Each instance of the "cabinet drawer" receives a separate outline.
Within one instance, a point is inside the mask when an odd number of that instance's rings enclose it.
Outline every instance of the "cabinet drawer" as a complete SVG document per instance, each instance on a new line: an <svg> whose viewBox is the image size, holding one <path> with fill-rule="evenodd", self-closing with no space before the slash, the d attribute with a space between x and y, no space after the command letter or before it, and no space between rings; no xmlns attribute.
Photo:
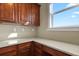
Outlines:
<svg viewBox="0 0 79 59"><path fill-rule="evenodd" d="M17 47L18 46L10 46L6 47L0 48L0 54L7 53L11 51L16 51Z"/></svg>

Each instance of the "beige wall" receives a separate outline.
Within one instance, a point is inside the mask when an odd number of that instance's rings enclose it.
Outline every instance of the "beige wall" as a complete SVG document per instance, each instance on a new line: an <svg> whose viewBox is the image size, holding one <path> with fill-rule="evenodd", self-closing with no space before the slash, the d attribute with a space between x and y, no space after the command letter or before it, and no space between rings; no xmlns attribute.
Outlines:
<svg viewBox="0 0 79 59"><path fill-rule="evenodd" d="M75 32L71 31L47 31L48 27L48 19L49 21L48 17L48 13L49 9L48 6L50 5L47 4L41 4L41 10L40 15L41 13L40 17L41 21L39 22L41 23L39 28L38 31L38 36L44 38L51 39L55 40L62 41L75 44L79 44L79 31L73 31Z"/></svg>
<svg viewBox="0 0 79 59"><path fill-rule="evenodd" d="M23 38L36 37L36 28L34 27L21 26L14 25L10 25L2 24L4 25L0 24L0 40L4 40L9 39L8 36L12 33L14 33L14 27L15 29L16 27L16 32L15 33L18 33L18 36L15 38Z"/></svg>

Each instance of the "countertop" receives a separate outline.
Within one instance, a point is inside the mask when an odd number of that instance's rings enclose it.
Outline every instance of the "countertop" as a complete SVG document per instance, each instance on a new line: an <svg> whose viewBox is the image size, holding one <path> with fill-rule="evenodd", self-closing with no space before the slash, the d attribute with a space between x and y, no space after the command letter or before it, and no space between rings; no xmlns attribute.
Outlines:
<svg viewBox="0 0 79 59"><path fill-rule="evenodd" d="M9 39L11 40L0 41L0 48L12 45L14 45L22 43L31 41L35 41L48 46L52 48L54 48L58 50L66 53L74 56L79 56L79 45L76 45L63 42L51 40L49 39L35 38L27 38L29 39L25 38L27 39Z"/></svg>

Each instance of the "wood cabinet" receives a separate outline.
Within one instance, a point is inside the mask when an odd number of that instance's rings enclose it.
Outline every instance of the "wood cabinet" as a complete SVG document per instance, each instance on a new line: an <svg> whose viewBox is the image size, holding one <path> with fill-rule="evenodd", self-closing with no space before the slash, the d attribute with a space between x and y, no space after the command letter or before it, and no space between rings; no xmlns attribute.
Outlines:
<svg viewBox="0 0 79 59"><path fill-rule="evenodd" d="M16 5L18 5L18 16L19 14L18 18L19 16L18 20L20 24L25 25L38 26L40 25L40 5L36 4L26 3L28 4L20 3Z"/></svg>
<svg viewBox="0 0 79 59"><path fill-rule="evenodd" d="M32 55L37 56L42 56L43 54L42 48L42 44L36 42L32 43L34 44L33 50L34 48L34 54Z"/></svg>
<svg viewBox="0 0 79 59"><path fill-rule="evenodd" d="M34 56L71 56L69 54L62 52L53 48L51 48L45 45L35 42L33 43L34 45L34 49L33 47L34 51Z"/></svg>
<svg viewBox="0 0 79 59"><path fill-rule="evenodd" d="M34 41L29 41L31 42L27 42L16 45L6 47L0 48L0 56L70 56L70 55L66 53L53 48L51 48L47 46Z"/></svg>
<svg viewBox="0 0 79 59"><path fill-rule="evenodd" d="M46 56L46 55L49 56L71 56L69 54L62 52L53 48L51 48L47 46L43 45L43 55Z"/></svg>
<svg viewBox="0 0 79 59"><path fill-rule="evenodd" d="M0 3L0 21L9 22L17 23L18 24L25 25L38 26L40 25L40 6L38 4L26 3Z"/></svg>
<svg viewBox="0 0 79 59"><path fill-rule="evenodd" d="M23 43L18 45L18 55L21 56L28 56L32 53L30 53L31 47L31 42L26 42L28 43Z"/></svg>
<svg viewBox="0 0 79 59"><path fill-rule="evenodd" d="M7 46L9 47L0 48L0 56L16 56L17 54L17 46Z"/></svg>
<svg viewBox="0 0 79 59"><path fill-rule="evenodd" d="M0 49L0 56L30 56L31 54L30 50L31 52L31 42L25 42L27 43L22 43L17 45L9 46L1 48Z"/></svg>
<svg viewBox="0 0 79 59"><path fill-rule="evenodd" d="M15 17L14 12L14 4L2 3L0 3L0 21L9 22L15 22L14 15Z"/></svg>
<svg viewBox="0 0 79 59"><path fill-rule="evenodd" d="M31 25L31 4L28 4L20 3L18 4L19 12L18 10L19 16L19 23L23 25Z"/></svg>
<svg viewBox="0 0 79 59"><path fill-rule="evenodd" d="M39 26L40 24L40 5L34 4L32 4L32 15L31 13L32 17L31 15L32 21L32 25Z"/></svg>

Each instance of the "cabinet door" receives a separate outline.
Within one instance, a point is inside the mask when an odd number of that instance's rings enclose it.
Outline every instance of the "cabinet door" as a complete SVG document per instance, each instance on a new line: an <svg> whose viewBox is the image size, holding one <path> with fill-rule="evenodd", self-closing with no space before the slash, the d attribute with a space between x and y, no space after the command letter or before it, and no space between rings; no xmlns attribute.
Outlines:
<svg viewBox="0 0 79 59"><path fill-rule="evenodd" d="M24 17L24 21L25 19L24 24L25 25L31 25L31 11L32 7L31 9L31 4L25 4L25 10L24 14L25 12Z"/></svg>
<svg viewBox="0 0 79 59"><path fill-rule="evenodd" d="M40 24L40 6L36 4L30 4L20 3L18 4L19 6L19 23L25 25L26 25L39 26Z"/></svg>
<svg viewBox="0 0 79 59"><path fill-rule="evenodd" d="M43 55L42 48L42 44L35 42L34 43L34 55L37 56L42 56Z"/></svg>
<svg viewBox="0 0 79 59"><path fill-rule="evenodd" d="M32 23L30 22L31 18L31 4L20 3L18 4L19 8L19 23L24 25L28 25Z"/></svg>
<svg viewBox="0 0 79 59"><path fill-rule="evenodd" d="M18 55L21 56L29 56L30 54L30 50L31 42L26 42L28 43L23 43L18 45Z"/></svg>
<svg viewBox="0 0 79 59"><path fill-rule="evenodd" d="M41 25L40 24L40 6L36 4L32 4L32 15L31 13L32 17L31 15L32 21L32 25L37 26Z"/></svg>
<svg viewBox="0 0 79 59"><path fill-rule="evenodd" d="M4 3L0 3L0 20L2 20L8 22L14 22L14 4Z"/></svg>
<svg viewBox="0 0 79 59"><path fill-rule="evenodd" d="M19 12L19 8L18 3L14 3L14 20L16 24L19 24L19 20L20 22L19 17L20 19Z"/></svg>
<svg viewBox="0 0 79 59"><path fill-rule="evenodd" d="M7 46L9 47L0 48L0 56L13 56L17 55L17 46Z"/></svg>

